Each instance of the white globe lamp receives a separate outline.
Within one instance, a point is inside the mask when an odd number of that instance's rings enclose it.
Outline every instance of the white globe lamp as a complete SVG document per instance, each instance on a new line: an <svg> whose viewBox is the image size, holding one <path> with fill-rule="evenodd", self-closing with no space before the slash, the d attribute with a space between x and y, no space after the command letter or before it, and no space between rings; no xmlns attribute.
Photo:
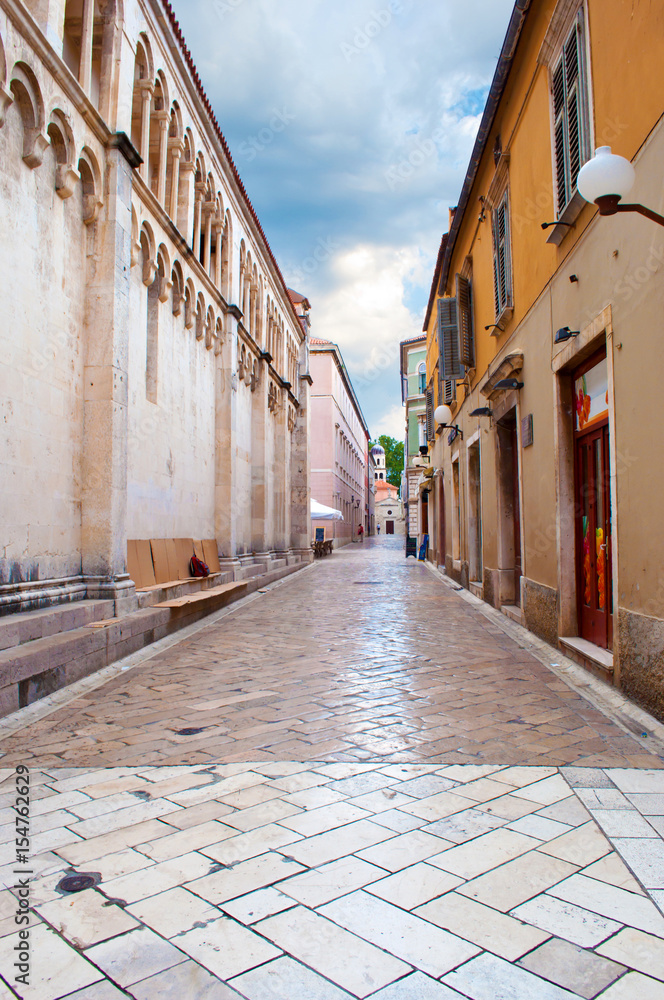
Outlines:
<svg viewBox="0 0 664 1000"><path fill-rule="evenodd" d="M448 426L452 421L452 413L449 406L442 404L437 407L434 412L434 421L440 426Z"/></svg>
<svg viewBox="0 0 664 1000"><path fill-rule="evenodd" d="M618 204L633 188L635 181L635 169L626 158L612 153L610 146L600 146L596 151L596 155L582 167L577 178L577 187L584 200L598 204L601 216L615 214L618 210Z"/></svg>

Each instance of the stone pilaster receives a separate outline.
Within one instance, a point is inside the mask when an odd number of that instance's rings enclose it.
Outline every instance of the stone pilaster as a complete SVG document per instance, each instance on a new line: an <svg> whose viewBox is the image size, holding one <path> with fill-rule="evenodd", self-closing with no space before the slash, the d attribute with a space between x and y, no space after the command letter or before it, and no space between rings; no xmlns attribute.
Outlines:
<svg viewBox="0 0 664 1000"><path fill-rule="evenodd" d="M251 462L251 550L264 556L270 548L270 534L267 521L268 507L266 471L269 457L267 451L267 422L275 417L268 411L268 395L269 377L267 363L261 360L257 366L258 380L252 393Z"/></svg>
<svg viewBox="0 0 664 1000"><path fill-rule="evenodd" d="M225 563L235 558L237 546L237 516L235 488L237 457L233 445L236 436L238 379L237 374L237 319L240 314L237 310L226 315L226 328L225 339L216 360L215 425L215 532L222 561L222 568L233 568Z"/></svg>
<svg viewBox="0 0 664 1000"><path fill-rule="evenodd" d="M124 135L121 142L109 144L106 166L106 205L88 232L88 268L85 316L84 421L82 485L82 571L88 585L88 597L104 596L119 599L133 597L134 586L126 571L127 454L127 396L131 227L132 160L137 163L136 153Z"/></svg>
<svg viewBox="0 0 664 1000"><path fill-rule="evenodd" d="M296 416L295 426L291 436L291 479L290 502L290 544L292 549L300 554L306 562L312 559L311 547L310 490L310 457L309 452L310 430L310 394L311 378L308 374L299 377L299 410Z"/></svg>

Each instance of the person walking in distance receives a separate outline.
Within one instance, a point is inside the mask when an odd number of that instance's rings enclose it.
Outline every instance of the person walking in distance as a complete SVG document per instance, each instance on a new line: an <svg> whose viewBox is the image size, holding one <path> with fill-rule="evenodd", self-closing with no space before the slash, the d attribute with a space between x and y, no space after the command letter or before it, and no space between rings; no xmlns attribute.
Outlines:
<svg viewBox="0 0 664 1000"><path fill-rule="evenodd" d="M358 532L357 530L358 537L360 542L363 543L363 541L364 529L362 524L361 523L358 527Z"/></svg>

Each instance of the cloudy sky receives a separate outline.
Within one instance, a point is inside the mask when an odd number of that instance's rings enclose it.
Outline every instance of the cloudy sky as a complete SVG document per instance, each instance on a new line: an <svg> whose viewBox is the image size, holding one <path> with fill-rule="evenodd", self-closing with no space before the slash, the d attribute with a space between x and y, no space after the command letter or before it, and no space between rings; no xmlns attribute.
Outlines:
<svg viewBox="0 0 664 1000"><path fill-rule="evenodd" d="M401 439L404 420L400 397L398 343L421 332L440 237L448 229L448 208L456 204L514 0L273 0L171 0L242 178L288 284L308 296L312 304L313 335L339 343L373 437L385 432Z"/></svg>

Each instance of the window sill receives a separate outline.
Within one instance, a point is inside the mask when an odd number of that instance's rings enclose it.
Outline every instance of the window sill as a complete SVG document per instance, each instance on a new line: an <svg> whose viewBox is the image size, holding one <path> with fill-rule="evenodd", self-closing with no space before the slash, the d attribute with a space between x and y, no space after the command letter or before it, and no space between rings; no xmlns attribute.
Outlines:
<svg viewBox="0 0 664 1000"><path fill-rule="evenodd" d="M490 333L490 336L495 337L501 336L505 331L507 324L511 321L514 311L513 304L507 305L496 319L493 328ZM497 328L502 326L502 329Z"/></svg>
<svg viewBox="0 0 664 1000"><path fill-rule="evenodd" d="M576 190L559 220L557 225L553 227L546 241L547 243L559 246L572 227L583 208L587 203L577 190Z"/></svg>

